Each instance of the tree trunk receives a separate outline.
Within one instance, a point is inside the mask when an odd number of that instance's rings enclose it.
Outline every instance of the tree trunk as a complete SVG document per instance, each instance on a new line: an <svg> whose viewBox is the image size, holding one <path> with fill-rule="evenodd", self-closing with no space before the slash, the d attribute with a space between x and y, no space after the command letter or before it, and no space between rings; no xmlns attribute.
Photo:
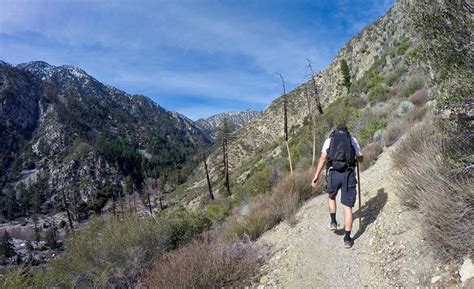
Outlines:
<svg viewBox="0 0 474 289"><path fill-rule="evenodd" d="M313 140L312 138L312 166L316 165L315 164L316 158L316 135L314 131L313 130L312 136Z"/></svg>
<svg viewBox="0 0 474 289"><path fill-rule="evenodd" d="M69 224L72 231L74 229L71 215L70 213L68 204L66 200L66 196L64 192L64 190L62 191L63 201L67 215Z"/></svg>
<svg viewBox="0 0 474 289"><path fill-rule="evenodd" d="M281 74L277 74L280 76L283 89L283 101L284 121L284 142L287 149L290 171L291 175L293 175L293 169L292 164L291 155L288 143L288 125L287 104L287 100L286 89L283 76Z"/></svg>
<svg viewBox="0 0 474 289"><path fill-rule="evenodd" d="M157 183L157 188L159 200L160 210L162 211L164 210L163 201L163 196L161 191Z"/></svg>
<svg viewBox="0 0 474 289"><path fill-rule="evenodd" d="M209 175L207 163L206 161L207 157L205 153L203 153L203 159L204 167L206 175L206 177L208 188L209 193L211 200L214 200L214 196L212 190L211 183Z"/></svg>
<svg viewBox="0 0 474 289"><path fill-rule="evenodd" d="M147 198L148 208L151 215L153 215L151 201L150 192L147 193Z"/></svg>
<svg viewBox="0 0 474 289"><path fill-rule="evenodd" d="M317 90L317 86L313 69L311 63L312 62L308 59L307 58L308 64L308 66L311 72L311 76L313 87L316 103L318 110L319 114L322 115L323 113L323 111L320 98Z"/></svg>
<svg viewBox="0 0 474 289"><path fill-rule="evenodd" d="M285 141L285 143L287 150L289 162L290 172L291 175L293 175L293 171L292 162L290 151L288 143L288 141Z"/></svg>
<svg viewBox="0 0 474 289"><path fill-rule="evenodd" d="M229 195L231 195L230 185L229 174L228 160L227 147L227 138L224 138L224 161L225 177L225 181L228 194Z"/></svg>
<svg viewBox="0 0 474 289"><path fill-rule="evenodd" d="M309 113L310 121L309 126L310 124L310 129L312 137L312 165L314 165L316 156L316 136L315 127L314 116L313 107L311 104L311 99L309 95L308 88L309 87L305 86L305 91L304 91Z"/></svg>

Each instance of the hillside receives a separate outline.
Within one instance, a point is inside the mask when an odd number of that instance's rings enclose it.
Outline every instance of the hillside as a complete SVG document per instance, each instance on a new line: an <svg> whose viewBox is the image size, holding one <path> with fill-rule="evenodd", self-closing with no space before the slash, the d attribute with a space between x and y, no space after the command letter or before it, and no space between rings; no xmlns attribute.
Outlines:
<svg viewBox="0 0 474 289"><path fill-rule="evenodd" d="M114 194L105 207L115 213L95 216L64 240L63 253L47 255L48 264L38 269L37 258L32 253L45 255L58 246L55 225L41 224L46 233L27 243L19 243L4 233L0 245L3 254L0 263L12 265L19 260L33 265L1 268L0 287L199 288L255 287L264 288L351 287L472 287L474 281L473 250L474 200L471 87L473 50L471 36L473 6L465 2L401 0L395 3L388 13L364 29L341 49L331 64L316 76L316 88L308 81L287 94L289 131L288 143L283 143L283 96L278 97L258 117L228 136L229 145L219 143L193 158L194 149L177 166L190 177L163 197L156 183L146 183L147 190L138 203L151 204L150 193L155 195L149 214L116 200ZM30 88L17 96L32 99L33 106L19 106L23 113L44 121L19 121L11 115L8 123L18 123L7 139L9 145L19 143L28 147L21 139L31 139L31 144L45 135L57 136L64 127L72 127L73 135L98 155L97 162L109 162L108 166L116 170L118 179L125 176L123 191L142 174L134 174L135 164L140 163L140 172L152 173L161 163L150 163L149 159L161 156L143 135L159 135L158 123L149 119L156 109L186 136L191 149L209 142L198 127L184 116L159 109L145 98L122 94L107 105L119 111L102 116L105 127L93 122L74 124L97 107L88 105L89 110L74 114L82 102L100 95L99 104L110 97L89 86L84 72L70 67L61 67L67 77L60 77L61 87L73 87L54 98L45 98L44 87L36 94L38 85L48 86L56 79L50 71L57 69L38 62L27 70L2 64L14 73L34 75L21 81L21 85L8 85L9 90L1 96L7 99L15 87ZM338 123L345 123L361 145L365 160L359 164L362 201L354 205L353 247L344 249L341 227L334 233L328 230L329 218L324 180L314 188L310 185L314 175L314 159L318 158L322 143ZM118 129L116 118L130 102L133 117L136 106L150 122L137 121L123 129ZM68 169L59 158L78 148L75 143L66 150L34 161L30 169L54 159L50 172L61 175L55 168ZM61 123L54 115L63 115L57 108L74 102L73 120ZM309 109L308 100L315 107L315 90L322 101L323 114ZM56 125L53 133L35 134L48 121ZM125 145L117 145L102 137L111 133ZM225 167L229 163L230 181L225 188ZM341 205L337 196L338 222L342 223ZM42 110L43 103L50 104L46 110L55 113L52 117ZM180 139L171 139L170 155ZM11 193L6 195L7 205L17 197ZM39 150L37 145L30 149L34 158ZM169 179L175 174L163 165ZM74 164L79 153L66 159ZM16 155L9 153L2 165ZM19 221L16 232L24 233ZM68 79L83 79L72 85ZM47 147L55 147L58 142L49 142ZM111 162L106 158L124 156ZM165 209L161 203L176 205ZM37 228L36 213L31 218ZM153 108L145 111L146 103Z"/></svg>
<svg viewBox="0 0 474 289"><path fill-rule="evenodd" d="M76 222L93 211L100 211L110 199L142 191L142 183L145 177L159 177L163 183L175 184L183 181L187 173L178 173L185 162L190 160L197 147L209 143L208 139L192 121L178 114L167 111L145 96L128 94L113 87L104 85L80 69L72 66L53 66L44 62L36 61L13 66L2 62L0 66L0 151L0 191L2 195L2 215L10 220L35 213L46 214L64 211L64 204L70 207Z"/></svg>
<svg viewBox="0 0 474 289"><path fill-rule="evenodd" d="M396 3L386 14L349 41L339 52L328 67L315 76L318 94L325 110L332 102L334 104L328 115L340 115L339 119L334 118L328 122L320 120L315 115L318 134L325 134L341 120L349 122L354 135L364 134L364 139L368 138L367 131L374 133L373 126L385 127L389 121L374 123L380 112L391 113L390 109L396 110L398 105L415 91L427 86L430 79L426 63L416 58L417 46L416 39L404 20L400 3ZM235 182L243 184L252 173L255 163L265 163L285 153L282 146L283 136L283 98L278 96L260 116L243 128L235 132L228 147L229 164ZM288 104L288 124L290 131L290 144L294 143L292 149L307 156L311 156L311 149L305 141L297 138L302 136L305 124L309 123L309 111L307 103L307 96L315 108L314 88L310 80L287 94ZM211 179L219 188L220 180L220 155L222 151L218 148L208 157ZM200 166L195 179L191 179L185 188L189 192L204 192L205 182L201 177L204 173ZM350 95L343 85L340 63L343 59L348 63L352 84ZM301 161L301 165L310 165L310 160L297 158L295 162ZM340 111L351 107L355 110ZM432 94L425 89L423 93Z"/></svg>
<svg viewBox="0 0 474 289"><path fill-rule="evenodd" d="M254 111L249 109L244 111L238 112L230 112L220 113L212 116L205 119L199 119L194 123L201 128L201 130L207 133L214 139L215 139L217 132L223 121L225 119L227 120L230 131L233 132L245 126L251 122L260 115L260 112Z"/></svg>

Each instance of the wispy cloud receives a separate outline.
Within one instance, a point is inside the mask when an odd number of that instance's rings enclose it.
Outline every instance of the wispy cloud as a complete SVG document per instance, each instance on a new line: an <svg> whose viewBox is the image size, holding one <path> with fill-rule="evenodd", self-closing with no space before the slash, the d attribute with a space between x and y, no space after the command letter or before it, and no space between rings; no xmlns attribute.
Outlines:
<svg viewBox="0 0 474 289"><path fill-rule="evenodd" d="M53 64L70 64L79 66L103 82L114 85L128 92L146 94L167 108L181 112L191 111L190 107L204 107L195 117L205 116L208 112L220 110L234 110L243 106L260 109L280 93L278 78L273 73L278 72L284 74L290 88L295 86L305 78L305 58L312 58L318 70L329 64L330 60L345 41L365 25L380 16L391 4L392 0L349 1L327 1L315 2L297 1L289 3L279 1L257 2L181 1L69 1L49 0L43 1L3 0L0 12L0 57L9 62L17 63L32 60L44 60Z"/></svg>

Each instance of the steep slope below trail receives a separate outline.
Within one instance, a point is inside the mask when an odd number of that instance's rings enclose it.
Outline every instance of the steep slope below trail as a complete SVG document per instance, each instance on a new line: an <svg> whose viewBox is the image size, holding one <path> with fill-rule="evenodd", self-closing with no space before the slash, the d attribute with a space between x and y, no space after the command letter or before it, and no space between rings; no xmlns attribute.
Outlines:
<svg viewBox="0 0 474 289"><path fill-rule="evenodd" d="M392 165L392 152L396 149L396 145L383 152L374 166L361 174L362 208L362 225L359 229L357 202L354 211L354 220L353 235L355 242L352 249L345 249L342 240L342 228L335 234L328 230L329 220L326 194L316 197L305 204L296 216L298 223L292 228L286 221L264 234L257 242L271 247L274 253L261 270L260 284L269 287L295 288L328 287L352 287L357 288L366 286L375 287L429 285L453 284L449 272L438 272L446 269L439 266L428 248L424 244L416 212L408 211L401 206L400 200L395 193L396 187L395 181L389 176ZM339 224L343 224L342 207L338 196L338 206L337 219Z"/></svg>

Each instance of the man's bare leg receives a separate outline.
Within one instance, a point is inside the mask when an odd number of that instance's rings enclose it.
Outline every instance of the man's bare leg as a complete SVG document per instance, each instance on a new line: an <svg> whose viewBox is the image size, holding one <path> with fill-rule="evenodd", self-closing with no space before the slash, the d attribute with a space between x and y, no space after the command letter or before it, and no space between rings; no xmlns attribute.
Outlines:
<svg viewBox="0 0 474 289"><path fill-rule="evenodd" d="M353 243L352 239L350 236L352 228L353 216L352 212L352 208L347 206L343 205L344 215L344 242L345 248L351 248Z"/></svg>
<svg viewBox="0 0 474 289"><path fill-rule="evenodd" d="M328 201L329 209L330 213L336 213L336 201L335 197L334 199L329 198Z"/></svg>
<svg viewBox="0 0 474 289"><path fill-rule="evenodd" d="M343 205L344 211L344 230L350 232L352 229L353 217L352 208L347 206Z"/></svg>
<svg viewBox="0 0 474 289"><path fill-rule="evenodd" d="M331 231L335 231L337 230L336 213L336 200L334 197L333 199L329 198L328 200L328 204L330 213L331 220L330 227Z"/></svg>

